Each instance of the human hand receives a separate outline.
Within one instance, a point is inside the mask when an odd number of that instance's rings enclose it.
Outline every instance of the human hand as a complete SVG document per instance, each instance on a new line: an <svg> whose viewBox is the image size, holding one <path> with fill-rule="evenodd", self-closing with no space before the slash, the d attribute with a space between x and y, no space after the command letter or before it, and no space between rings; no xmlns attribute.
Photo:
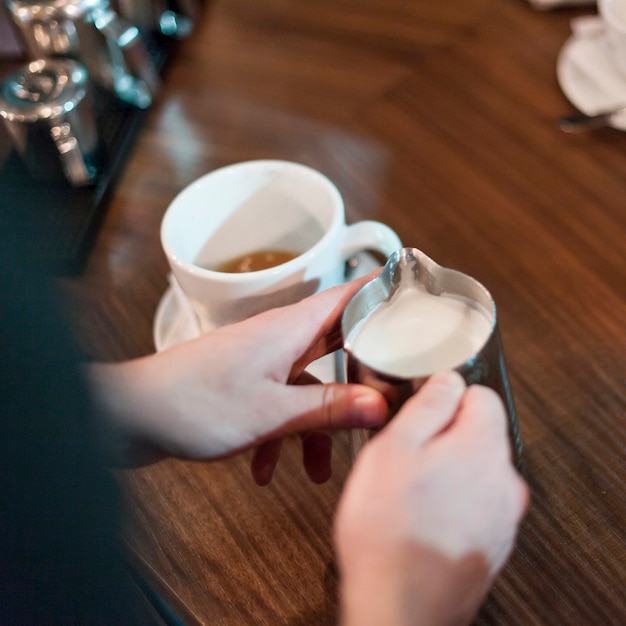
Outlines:
<svg viewBox="0 0 626 626"><path fill-rule="evenodd" d="M363 385L320 384L304 368L314 360L341 347L340 317L349 299L368 277L315 295L294 305L272 310L245 321L215 330L199 338L154 355L121 364L91 366L91 376L99 397L107 404L118 430L123 433L124 441L133 443L136 458L138 447L144 461L168 455L191 459L218 459L256 446L252 464L253 478L261 485L270 481L279 456L281 437L293 433L302 433L303 461L311 480L322 482L330 476L331 441L328 431L342 428L379 426L386 417L387 405L379 393Z"/></svg>
<svg viewBox="0 0 626 626"><path fill-rule="evenodd" d="M365 446L358 457L338 506L335 525L335 538L341 576L343 626L377 624L466 624L470 622L512 549L519 524L528 505L528 488L512 465L505 413L500 398L491 390L477 385L466 389L462 379L456 372L433 376L416 395L407 401L395 418Z"/></svg>

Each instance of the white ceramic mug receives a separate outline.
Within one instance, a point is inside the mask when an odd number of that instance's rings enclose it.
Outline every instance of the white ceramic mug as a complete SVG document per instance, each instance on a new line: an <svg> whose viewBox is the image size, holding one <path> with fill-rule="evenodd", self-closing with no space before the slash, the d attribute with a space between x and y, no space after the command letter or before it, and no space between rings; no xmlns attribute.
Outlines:
<svg viewBox="0 0 626 626"><path fill-rule="evenodd" d="M609 50L609 55L616 67L626 80L626 0L598 0L598 12L604 23L606 38Z"/></svg>
<svg viewBox="0 0 626 626"><path fill-rule="evenodd" d="M247 318L265 310L291 303L342 282L344 278L346 260L356 253L365 250L377 251L386 257L402 246L400 239L391 228L377 221L362 221L346 226L343 200L336 186L320 172L300 164L275 160L259 160L234 164L211 172L192 183L176 196L166 211L161 226L161 242L174 275L193 308L203 331ZM215 271L223 263L238 256L259 250L286 250L296 252L297 256L279 265L262 270L240 273Z"/></svg>

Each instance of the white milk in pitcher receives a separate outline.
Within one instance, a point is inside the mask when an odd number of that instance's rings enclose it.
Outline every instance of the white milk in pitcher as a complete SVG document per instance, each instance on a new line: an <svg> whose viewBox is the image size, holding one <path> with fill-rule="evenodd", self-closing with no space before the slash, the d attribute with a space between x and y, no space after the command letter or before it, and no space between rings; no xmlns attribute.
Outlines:
<svg viewBox="0 0 626 626"><path fill-rule="evenodd" d="M347 340L355 357L372 368L390 375L408 378L419 377L455 368L462 364L482 348L490 335L492 324L491 315L481 305L467 298L450 294L432 295L421 284L397 290L390 300L381 304L352 330Z"/></svg>

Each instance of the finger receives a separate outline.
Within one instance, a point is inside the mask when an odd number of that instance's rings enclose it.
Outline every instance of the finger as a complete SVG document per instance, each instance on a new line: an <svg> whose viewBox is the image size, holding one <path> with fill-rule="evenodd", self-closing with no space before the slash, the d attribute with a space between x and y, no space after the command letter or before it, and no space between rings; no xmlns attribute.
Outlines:
<svg viewBox="0 0 626 626"><path fill-rule="evenodd" d="M328 433L320 431L314 431L305 433L301 436L302 442L303 464L306 471L312 482L319 484L326 482L331 477L332 438Z"/></svg>
<svg viewBox="0 0 626 626"><path fill-rule="evenodd" d="M381 393L367 386L331 383L327 384L295 385L281 387L274 400L278 415L294 416L280 427L280 434L320 430L332 431L337 429L354 428L374 428L383 425L387 414L387 404Z"/></svg>
<svg viewBox="0 0 626 626"><path fill-rule="evenodd" d="M501 479L509 478L509 496L511 500L509 510L515 524L519 524L528 510L530 499L530 492L527 484L514 465L507 413L501 398L493 389L478 385L471 385L462 398L455 422L454 436L465 442L468 447L488 451L490 462L502 463L505 465L499 472Z"/></svg>
<svg viewBox="0 0 626 626"><path fill-rule="evenodd" d="M404 438L413 445L420 446L445 429L453 421L466 388L463 378L456 372L452 371L433 375L415 395L408 399L396 416L392 419L386 429L397 436Z"/></svg>
<svg viewBox="0 0 626 626"><path fill-rule="evenodd" d="M248 331L263 343L263 349L269 344L281 350L281 361L297 364L292 373L295 378L311 361L335 350L341 346L340 320L345 307L356 291L375 276L377 271L369 275L323 291L291 305L274 309L248 319L238 325L241 331Z"/></svg>
<svg viewBox="0 0 626 626"><path fill-rule="evenodd" d="M518 510L517 523L520 524L528 511L530 504L531 496L529 486L519 473L515 470L517 477L516 481L517 485L518 503Z"/></svg>
<svg viewBox="0 0 626 626"><path fill-rule="evenodd" d="M270 483L279 458L282 445L282 439L278 438L261 443L254 451L251 463L251 473L257 485L264 486Z"/></svg>
<svg viewBox="0 0 626 626"><path fill-rule="evenodd" d="M512 459L512 450L508 433L508 419L503 403L499 395L492 389L478 385L471 385L461 400L456 427L459 435L469 441L479 440L483 446L490 448L492 454L501 454L508 459Z"/></svg>

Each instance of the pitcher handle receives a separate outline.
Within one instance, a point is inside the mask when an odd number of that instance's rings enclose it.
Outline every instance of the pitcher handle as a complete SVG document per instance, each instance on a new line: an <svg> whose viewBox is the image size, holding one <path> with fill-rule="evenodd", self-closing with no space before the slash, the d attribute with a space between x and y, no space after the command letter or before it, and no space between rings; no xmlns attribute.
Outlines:
<svg viewBox="0 0 626 626"><path fill-rule="evenodd" d="M76 138L72 133L71 128L69 123L66 122L50 127L50 134L56 145L60 158L63 171L66 178L72 186L77 187L88 185L94 180L96 173L96 169L87 163L84 155Z"/></svg>
<svg viewBox="0 0 626 626"><path fill-rule="evenodd" d="M160 84L160 78L150 58L138 28L122 18L111 9L107 8L100 13L94 20L94 24L98 31L102 33L112 47L120 52L128 71L128 75L118 82L117 94L124 100L142 109L148 108L151 104Z"/></svg>

